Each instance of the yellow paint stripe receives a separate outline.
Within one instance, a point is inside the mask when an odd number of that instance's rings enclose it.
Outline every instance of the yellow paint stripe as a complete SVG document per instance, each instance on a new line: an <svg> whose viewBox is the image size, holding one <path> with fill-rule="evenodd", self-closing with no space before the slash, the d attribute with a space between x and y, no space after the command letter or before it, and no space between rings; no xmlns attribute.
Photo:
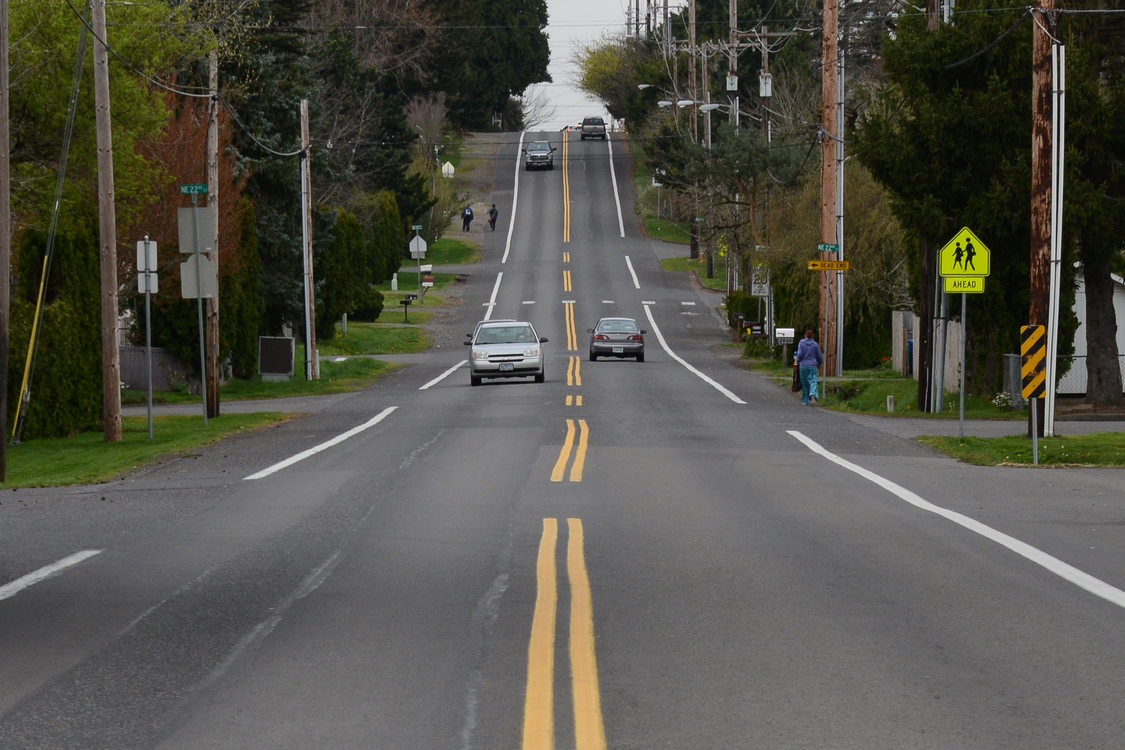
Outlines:
<svg viewBox="0 0 1125 750"><path fill-rule="evenodd" d="M571 593L570 620L570 657L573 695L576 750L605 750L607 746L600 698L595 645L592 597L584 555L584 532L580 518L569 518L568 525L567 568Z"/></svg>
<svg viewBox="0 0 1125 750"><path fill-rule="evenodd" d="M566 465L569 459L574 444L575 428L574 420L567 419L567 430L566 437L558 458L551 473L550 481L555 482L561 482L564 476Z"/></svg>
<svg viewBox="0 0 1125 750"><path fill-rule="evenodd" d="M567 337L567 347L569 351L577 351L577 338L575 326L575 320L574 316L573 303L564 303L565 323Z"/></svg>
<svg viewBox="0 0 1125 750"><path fill-rule="evenodd" d="M562 141L562 165L563 203L563 243L569 243L570 239L570 209L569 186L568 151L568 137L564 134Z"/></svg>
<svg viewBox="0 0 1125 750"><path fill-rule="evenodd" d="M584 465L588 444L588 428L585 420L579 420L579 441L575 455L575 459L570 471L569 480L572 482L581 482L583 473Z"/></svg>
<svg viewBox="0 0 1125 750"><path fill-rule="evenodd" d="M573 359L574 381L574 385L580 387L582 384L580 369L581 365L581 358L576 356L571 359Z"/></svg>
<svg viewBox="0 0 1125 750"><path fill-rule="evenodd" d="M583 398L580 394L575 397L576 398L575 405L579 407L583 406Z"/></svg>
<svg viewBox="0 0 1125 750"><path fill-rule="evenodd" d="M552 750L554 742L553 706L554 660L557 604L557 576L555 559L558 531L556 518L543 519L543 530L538 554L537 571L537 593L528 652L528 669L524 713L522 750Z"/></svg>
<svg viewBox="0 0 1125 750"><path fill-rule="evenodd" d="M563 291L572 291L572 287L571 272L568 270L563 270Z"/></svg>

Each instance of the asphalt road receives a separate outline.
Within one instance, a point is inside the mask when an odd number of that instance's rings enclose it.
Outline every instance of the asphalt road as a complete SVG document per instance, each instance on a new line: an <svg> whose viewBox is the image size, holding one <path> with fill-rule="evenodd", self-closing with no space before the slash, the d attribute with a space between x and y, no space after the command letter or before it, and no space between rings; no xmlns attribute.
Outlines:
<svg viewBox="0 0 1125 750"><path fill-rule="evenodd" d="M548 341L547 383L493 381L471 389L462 349L433 351L363 392L319 401L313 415L99 486L3 493L0 506L0 748L135 748L624 749L1121 748L1125 742L1125 472L1120 470L983 468L963 465L928 450L882 422L800 407L796 398L731 363L707 294L658 266L659 248L636 232L622 143L569 140L551 172L523 172L514 135L500 151L494 201L506 209L465 289L464 330L485 316L531 319ZM584 331L602 314L633 315L648 329L646 362L587 360Z"/></svg>

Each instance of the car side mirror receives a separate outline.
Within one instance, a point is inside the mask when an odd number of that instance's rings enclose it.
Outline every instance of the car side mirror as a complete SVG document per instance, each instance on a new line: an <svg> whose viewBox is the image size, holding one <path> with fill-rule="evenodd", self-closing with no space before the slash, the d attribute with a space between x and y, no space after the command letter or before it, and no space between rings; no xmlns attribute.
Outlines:
<svg viewBox="0 0 1125 750"><path fill-rule="evenodd" d="M648 333L646 329L640 329L640 333L643 335L645 335Z"/></svg>
<svg viewBox="0 0 1125 750"><path fill-rule="evenodd" d="M585 330L589 333L593 333L595 329L589 328Z"/></svg>
<svg viewBox="0 0 1125 750"><path fill-rule="evenodd" d="M547 343L548 341L549 340L545 337L541 337L539 340L540 343Z"/></svg>
<svg viewBox="0 0 1125 750"><path fill-rule="evenodd" d="M463 342L464 345L469 346L473 343L472 342L471 339Z"/></svg>
<svg viewBox="0 0 1125 750"><path fill-rule="evenodd" d="M550 151L551 151L552 154L554 152L558 149L555 147L551 147Z"/></svg>

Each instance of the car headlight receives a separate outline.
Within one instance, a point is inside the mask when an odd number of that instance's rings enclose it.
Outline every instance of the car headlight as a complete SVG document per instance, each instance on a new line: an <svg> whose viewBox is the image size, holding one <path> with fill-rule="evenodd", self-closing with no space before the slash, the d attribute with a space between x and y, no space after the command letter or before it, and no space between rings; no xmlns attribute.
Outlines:
<svg viewBox="0 0 1125 750"><path fill-rule="evenodd" d="M474 349L471 352L471 357L474 359L482 359L487 360L489 355L487 351Z"/></svg>
<svg viewBox="0 0 1125 750"><path fill-rule="evenodd" d="M523 355L525 357L538 357L540 354L540 348L536 346L537 347L530 347L524 350Z"/></svg>

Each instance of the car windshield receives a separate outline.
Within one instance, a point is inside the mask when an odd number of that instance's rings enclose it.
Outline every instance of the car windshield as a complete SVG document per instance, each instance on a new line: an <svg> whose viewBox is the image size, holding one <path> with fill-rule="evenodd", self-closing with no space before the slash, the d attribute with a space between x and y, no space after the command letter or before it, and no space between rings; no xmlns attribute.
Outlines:
<svg viewBox="0 0 1125 750"><path fill-rule="evenodd" d="M537 340L531 328L527 326L498 326L484 328L479 331L476 340L476 344L535 343Z"/></svg>
<svg viewBox="0 0 1125 750"><path fill-rule="evenodd" d="M528 148L528 152L545 152L549 151L549 145L545 142L536 142L530 144Z"/></svg>
<svg viewBox="0 0 1125 750"><path fill-rule="evenodd" d="M605 320L598 326L598 330L604 332L611 332L634 333L638 330L637 324L631 320Z"/></svg>

